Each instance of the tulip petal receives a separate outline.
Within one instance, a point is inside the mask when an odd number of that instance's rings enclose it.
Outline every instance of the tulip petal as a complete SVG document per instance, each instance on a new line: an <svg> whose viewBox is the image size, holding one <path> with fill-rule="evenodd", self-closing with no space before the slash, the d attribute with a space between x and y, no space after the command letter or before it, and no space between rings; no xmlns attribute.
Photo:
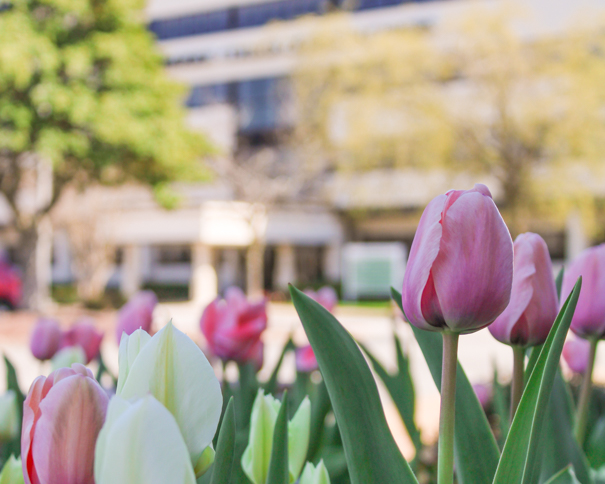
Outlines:
<svg viewBox="0 0 605 484"><path fill-rule="evenodd" d="M295 481L300 474L306 458L310 435L310 428L311 406L309 398L305 397L301 403L297 411L288 425L288 459L291 482Z"/></svg>
<svg viewBox="0 0 605 484"><path fill-rule="evenodd" d="M187 449L175 420L167 409L151 396L147 396L132 403L127 402L116 395L109 405L108 419L99 436L95 467L96 484L195 484L195 478Z"/></svg>
<svg viewBox="0 0 605 484"><path fill-rule="evenodd" d="M92 385L89 378L78 373L55 383L47 395L40 403L39 407L41 415L36 425L32 454L40 481L45 484L93 484L93 463L96 438L103 424L108 398L96 381Z"/></svg>
<svg viewBox="0 0 605 484"><path fill-rule="evenodd" d="M118 378L117 393L120 393L126 380L130 369L141 350L151 339L150 335L142 329L138 329L129 336L125 331L122 335L119 348L119 373Z"/></svg>
<svg viewBox="0 0 605 484"><path fill-rule="evenodd" d="M299 484L330 484L330 480L329 475L325 466L322 459L316 467L311 463L307 463L301 476Z"/></svg>
<svg viewBox="0 0 605 484"><path fill-rule="evenodd" d="M251 480L253 484L265 484L267 478L270 462L273 438L273 431L280 406L280 402L270 395L265 396L263 390L259 389L252 408L249 442L243 454L241 463L245 474Z"/></svg>
<svg viewBox="0 0 605 484"><path fill-rule="evenodd" d="M513 258L512 241L507 228L492 199L476 191L470 191L461 195L448 209L442 222L443 230L439 252L434 262L432 270L436 293L443 309L443 315L448 328L458 332L475 331L490 324L509 304L513 271Z"/></svg>
<svg viewBox="0 0 605 484"><path fill-rule="evenodd" d="M187 336L170 323L152 337L142 348L131 367L119 394L125 399L144 397L150 393L162 403L176 419L190 454L191 462L197 462L205 448L211 443L217 428L222 406L222 396L220 386L212 367L198 346Z"/></svg>
<svg viewBox="0 0 605 484"><path fill-rule="evenodd" d="M447 199L447 195L440 195L431 201L427 206L420 220L409 255L408 264L405 271L402 295L402 303L406 316L412 324L427 330L437 330L425 320L422 310L422 296L431 272L431 268L439 253L442 234L441 216Z"/></svg>

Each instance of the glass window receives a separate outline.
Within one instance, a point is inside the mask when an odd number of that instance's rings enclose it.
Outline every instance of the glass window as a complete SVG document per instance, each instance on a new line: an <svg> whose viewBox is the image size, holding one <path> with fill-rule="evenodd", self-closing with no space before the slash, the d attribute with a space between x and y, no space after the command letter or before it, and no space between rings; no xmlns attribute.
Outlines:
<svg viewBox="0 0 605 484"><path fill-rule="evenodd" d="M186 102L186 105L191 108L214 104L224 103L228 102L228 88L227 84L216 84L212 85L194 86Z"/></svg>
<svg viewBox="0 0 605 484"><path fill-rule="evenodd" d="M240 82L237 87L237 97L240 119L240 130L245 133L268 131L283 126L286 122L285 112L288 100L287 81L279 78L266 78Z"/></svg>
<svg viewBox="0 0 605 484"><path fill-rule="evenodd" d="M362 10L378 8L385 7L402 4L409 0L358 0L358 2L356 10Z"/></svg>
<svg viewBox="0 0 605 484"><path fill-rule="evenodd" d="M217 10L219 11L207 12L189 16L171 19L153 21L149 27L159 40L189 36L220 31L228 29L230 21L230 15L228 10Z"/></svg>

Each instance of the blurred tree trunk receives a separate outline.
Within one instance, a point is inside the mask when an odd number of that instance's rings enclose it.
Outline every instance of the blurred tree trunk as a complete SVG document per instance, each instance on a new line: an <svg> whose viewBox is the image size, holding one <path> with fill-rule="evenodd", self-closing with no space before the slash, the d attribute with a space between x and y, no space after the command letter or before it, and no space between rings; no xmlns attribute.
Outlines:
<svg viewBox="0 0 605 484"><path fill-rule="evenodd" d="M51 254L52 246L52 227L49 219L45 218L37 224L29 225L20 232L19 242L15 248L16 261L22 269L23 296L20 306L31 309L42 310L50 303L50 290L52 258Z"/></svg>

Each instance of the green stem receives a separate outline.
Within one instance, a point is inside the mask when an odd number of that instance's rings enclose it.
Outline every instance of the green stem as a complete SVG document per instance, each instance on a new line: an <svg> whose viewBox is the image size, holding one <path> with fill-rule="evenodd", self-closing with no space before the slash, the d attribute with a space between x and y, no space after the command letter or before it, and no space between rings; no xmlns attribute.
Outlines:
<svg viewBox="0 0 605 484"><path fill-rule="evenodd" d="M592 390L592 376L594 365L598 340L598 339L590 339L590 350L588 364L586 372L584 374L581 387L575 426L574 431L576 439L581 447L583 447L585 436L590 399Z"/></svg>
<svg viewBox="0 0 605 484"><path fill-rule="evenodd" d="M455 411L456 381L458 333L443 332L443 354L442 367L440 421L439 431L438 454L438 484L453 484L454 453L454 433Z"/></svg>
<svg viewBox="0 0 605 484"><path fill-rule="evenodd" d="M510 419L512 422L523 393L524 387L524 377L525 355L525 350L522 346L512 346L513 354L513 371L511 389L511 396Z"/></svg>

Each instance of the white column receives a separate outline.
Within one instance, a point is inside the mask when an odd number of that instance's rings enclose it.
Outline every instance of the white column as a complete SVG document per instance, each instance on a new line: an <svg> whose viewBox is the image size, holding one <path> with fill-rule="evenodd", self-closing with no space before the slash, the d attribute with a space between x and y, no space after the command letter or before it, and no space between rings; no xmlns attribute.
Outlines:
<svg viewBox="0 0 605 484"><path fill-rule="evenodd" d="M341 247L339 243L334 243L329 245L325 248L323 264L323 271L325 279L329 282L336 283L340 281L341 275Z"/></svg>
<svg viewBox="0 0 605 484"><path fill-rule="evenodd" d="M569 214L566 223L566 240L565 255L567 260L569 261L573 259L589 245L588 240L579 211L575 210Z"/></svg>
<svg viewBox="0 0 605 484"><path fill-rule="evenodd" d="M297 279L295 250L292 245L284 244L276 247L274 272L273 276L276 287L280 289L287 289L289 283L295 284Z"/></svg>
<svg viewBox="0 0 605 484"><path fill-rule="evenodd" d="M123 295L128 299L140 289L142 281L142 276L141 267L142 263L141 250L140 246L134 244L123 247L123 257L121 269L121 275L120 288Z"/></svg>
<svg viewBox="0 0 605 484"><path fill-rule="evenodd" d="M205 306L217 296L218 284L217 275L213 263L213 252L211 247L205 244L197 243L192 246L192 268L190 286L190 298L196 305Z"/></svg>

